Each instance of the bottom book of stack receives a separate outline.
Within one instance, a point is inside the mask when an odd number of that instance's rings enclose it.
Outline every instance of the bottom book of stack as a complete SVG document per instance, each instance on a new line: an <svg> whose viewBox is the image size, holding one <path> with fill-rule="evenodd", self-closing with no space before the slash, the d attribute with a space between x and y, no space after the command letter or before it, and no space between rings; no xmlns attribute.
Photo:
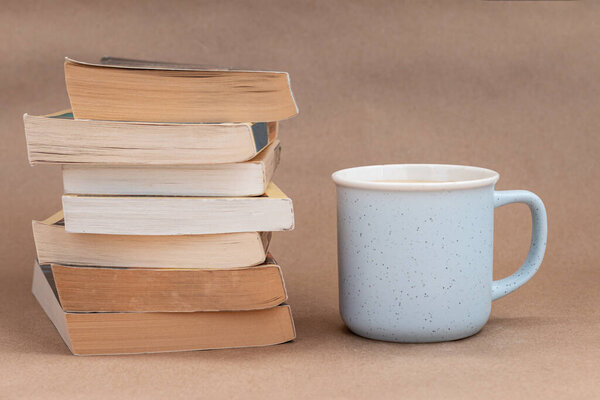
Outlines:
<svg viewBox="0 0 600 400"><path fill-rule="evenodd" d="M284 303L287 296L280 268L269 255L264 264L251 267L224 269L181 269L89 267L34 263L32 292L71 351L79 355L123 354L265 346L287 342L295 339L295 330L290 307Z"/></svg>

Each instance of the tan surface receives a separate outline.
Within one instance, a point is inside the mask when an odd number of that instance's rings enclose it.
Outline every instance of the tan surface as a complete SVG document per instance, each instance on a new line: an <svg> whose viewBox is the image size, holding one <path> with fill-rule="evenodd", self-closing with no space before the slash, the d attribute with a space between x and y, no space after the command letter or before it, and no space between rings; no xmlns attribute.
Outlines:
<svg viewBox="0 0 600 400"><path fill-rule="evenodd" d="M589 2L413 2L407 6L398 2L238 3L130 2L56 2L54 6L14 1L3 5L0 22L2 56L0 90L2 127L2 264L0 277L0 398L144 398L209 397L306 398L314 397L445 398L598 398L600 394L600 273L598 266L598 231L600 91L600 4ZM269 348L117 357L78 358L71 355L29 291L34 252L30 220L45 218L60 206L61 183L59 167L27 165L21 113L41 114L68 106L62 73L62 56L92 59L105 54L185 62L260 67L289 71L301 115L281 124L282 162L275 179L295 203L296 231L274 235L273 252L283 267L299 338L293 343ZM387 162L442 162L481 165L501 172L498 189L530 189L541 196L548 208L550 230L547 257L538 275L522 289L494 303L491 320L480 334L464 341L429 345L400 345L365 340L346 332L337 312L335 232L335 192L329 173L344 166ZM529 217L525 206L510 206L497 210L496 277L505 276L523 262L529 241Z"/></svg>

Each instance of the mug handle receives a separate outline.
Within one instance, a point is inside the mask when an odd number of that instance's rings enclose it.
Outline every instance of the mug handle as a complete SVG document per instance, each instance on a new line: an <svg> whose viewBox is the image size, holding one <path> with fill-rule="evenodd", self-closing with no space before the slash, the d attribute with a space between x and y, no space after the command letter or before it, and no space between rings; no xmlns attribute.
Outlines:
<svg viewBox="0 0 600 400"><path fill-rule="evenodd" d="M514 291L531 279L541 265L545 252L547 240L547 217L545 207L542 201L538 196L531 192L523 190L494 191L494 208L513 203L523 203L528 205L532 216L532 234L530 248L527 258L521 267L513 274L503 279L492 281L492 301L501 298Z"/></svg>

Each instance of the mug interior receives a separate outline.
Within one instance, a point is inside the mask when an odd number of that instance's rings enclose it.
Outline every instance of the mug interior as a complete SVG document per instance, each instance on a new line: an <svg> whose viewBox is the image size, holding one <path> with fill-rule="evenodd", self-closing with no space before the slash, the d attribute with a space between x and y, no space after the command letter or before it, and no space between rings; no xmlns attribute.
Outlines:
<svg viewBox="0 0 600 400"><path fill-rule="evenodd" d="M495 184L499 178L499 174L493 170L477 167L457 165L429 164L389 164L387 165L378 165L357 167L340 170L332 174L332 178L336 184L340 186L364 189L383 190L448 190L474 188Z"/></svg>

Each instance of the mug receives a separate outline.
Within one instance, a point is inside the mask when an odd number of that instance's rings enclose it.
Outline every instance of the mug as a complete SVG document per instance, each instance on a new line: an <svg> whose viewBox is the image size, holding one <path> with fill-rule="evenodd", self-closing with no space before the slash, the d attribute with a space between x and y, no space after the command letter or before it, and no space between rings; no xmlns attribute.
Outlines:
<svg viewBox="0 0 600 400"><path fill-rule="evenodd" d="M494 191L499 174L492 170L470 166L423 164L399 164L357 167L337 171L332 176L337 188L338 260L340 311L343 320L350 330L361 336L379 340L401 342L434 342L461 339L477 333L488 321L492 302L516 290L533 276L541 264L545 251L547 236L547 219L544 205L538 196L528 191L520 190ZM494 281L492 276L494 208L512 203L525 203L530 207L532 218L532 237L528 257L518 271L506 278Z"/></svg>

